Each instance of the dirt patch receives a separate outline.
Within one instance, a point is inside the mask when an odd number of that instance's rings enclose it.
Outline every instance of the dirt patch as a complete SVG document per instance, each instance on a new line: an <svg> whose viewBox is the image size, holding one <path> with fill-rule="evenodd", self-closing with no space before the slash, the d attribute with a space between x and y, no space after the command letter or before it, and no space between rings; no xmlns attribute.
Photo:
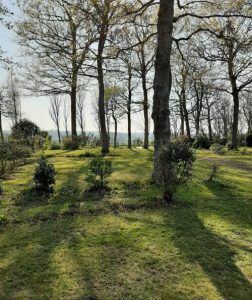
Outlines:
<svg viewBox="0 0 252 300"><path fill-rule="evenodd" d="M209 162L216 163L220 165L225 165L230 167L237 168L243 170L252 172L252 166L250 166L244 163L231 161L227 160L220 159L216 158L199 158L199 160L204 160Z"/></svg>

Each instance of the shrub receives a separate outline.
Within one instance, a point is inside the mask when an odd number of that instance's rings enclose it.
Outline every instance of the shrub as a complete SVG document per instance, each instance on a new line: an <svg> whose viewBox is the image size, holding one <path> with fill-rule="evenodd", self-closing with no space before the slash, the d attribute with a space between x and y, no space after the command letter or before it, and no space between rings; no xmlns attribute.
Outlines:
<svg viewBox="0 0 252 300"><path fill-rule="evenodd" d="M61 148L61 146L57 143L53 142L50 147L50 150L60 150Z"/></svg>
<svg viewBox="0 0 252 300"><path fill-rule="evenodd" d="M215 180L219 177L220 171L219 165L218 165L214 163L211 168L210 172L208 176L207 182L210 183L214 181L217 181Z"/></svg>
<svg viewBox="0 0 252 300"><path fill-rule="evenodd" d="M249 153L246 147L245 147L241 149L240 153L243 155L248 155Z"/></svg>
<svg viewBox="0 0 252 300"><path fill-rule="evenodd" d="M246 139L246 146L248 147L252 147L252 134L251 134L247 136Z"/></svg>
<svg viewBox="0 0 252 300"><path fill-rule="evenodd" d="M38 161L38 164L35 171L34 178L35 183L35 187L37 191L48 192L52 191L52 185L56 184L55 183L55 176L56 174L54 166L52 164L48 163L46 158L43 154Z"/></svg>
<svg viewBox="0 0 252 300"><path fill-rule="evenodd" d="M166 147L160 149L156 159L157 169L157 174L154 175L157 183L162 187L163 191L163 197L165 201L170 202L179 185L188 181L191 176L192 166L195 160L195 156L193 151L190 147L188 143L185 143L178 141L171 143Z"/></svg>
<svg viewBox="0 0 252 300"><path fill-rule="evenodd" d="M26 146L23 145L13 141L7 141L0 143L0 173L2 174L6 173L9 169L11 169L20 162L22 162L31 155L31 149Z"/></svg>
<svg viewBox="0 0 252 300"><path fill-rule="evenodd" d="M71 137L64 137L62 141L62 149L65 150L78 150L80 145L80 141L78 137L73 138Z"/></svg>
<svg viewBox="0 0 252 300"><path fill-rule="evenodd" d="M87 157L85 158L95 157L96 155L95 154L88 151L85 152L79 155L79 157Z"/></svg>
<svg viewBox="0 0 252 300"><path fill-rule="evenodd" d="M192 145L193 148L196 149L209 149L211 145L210 141L208 137L203 135L200 135L196 137Z"/></svg>
<svg viewBox="0 0 252 300"><path fill-rule="evenodd" d="M112 161L105 159L102 157L97 157L92 160L88 168L89 169L89 173L85 180L89 185L89 191L101 191L108 190L108 184L107 179L112 173L113 172L112 167Z"/></svg>
<svg viewBox="0 0 252 300"><path fill-rule="evenodd" d="M141 138L137 138L132 141L133 147L142 147L143 146L143 142Z"/></svg>
<svg viewBox="0 0 252 300"><path fill-rule="evenodd" d="M213 153L219 155L223 155L225 152L224 147L217 143L215 143L211 146L210 150L211 149Z"/></svg>
<svg viewBox="0 0 252 300"><path fill-rule="evenodd" d="M0 226L2 226L2 227L7 223L7 219L4 215L0 215Z"/></svg>
<svg viewBox="0 0 252 300"><path fill-rule="evenodd" d="M226 146L227 142L228 142L226 138L221 138L217 136L213 138L212 143L215 144L216 143L221 145L222 146Z"/></svg>

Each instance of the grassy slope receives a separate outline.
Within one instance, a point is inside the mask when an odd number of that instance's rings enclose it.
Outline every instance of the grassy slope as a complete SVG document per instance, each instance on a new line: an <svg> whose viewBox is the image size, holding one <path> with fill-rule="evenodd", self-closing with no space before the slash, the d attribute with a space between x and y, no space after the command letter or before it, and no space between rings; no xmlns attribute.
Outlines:
<svg viewBox="0 0 252 300"><path fill-rule="evenodd" d="M50 199L41 199L29 191L32 183L33 162L22 167L8 180L3 183L6 193L0 205L0 211L7 219L9 223L0 230L0 299L151 299L252 299L252 218L252 174L247 170L222 166L223 173L219 183L205 184L204 181L212 163L203 159L207 156L214 156L208 152L199 153L200 160L195 163L194 178L188 187L182 187L176 195L177 205L167 208L158 201L159 191L153 187L148 187L147 182L151 173L151 152L139 149L131 151L121 149L111 153L111 158L114 163L114 171L111 181L114 191L110 197L92 199L83 193L85 187L84 180L86 167L89 159L78 157L83 151L68 152L60 151L47 151L58 172L56 192ZM121 180L126 181L141 180L140 190L125 191L122 187ZM250 156L242 157L236 154L227 154L223 159L251 163L252 152Z"/></svg>

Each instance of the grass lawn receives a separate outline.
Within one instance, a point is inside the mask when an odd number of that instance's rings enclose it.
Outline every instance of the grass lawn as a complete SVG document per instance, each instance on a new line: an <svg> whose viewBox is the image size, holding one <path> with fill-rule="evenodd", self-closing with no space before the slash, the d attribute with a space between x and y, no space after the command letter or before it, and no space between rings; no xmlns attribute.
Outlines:
<svg viewBox="0 0 252 300"><path fill-rule="evenodd" d="M84 150L71 152L63 151L47 151L46 154L55 165L57 172L57 182L54 194L50 197L38 197L31 189L36 157L20 168L4 182L5 194L0 203L0 212L4 225L0 227L0 299L42 299L67 299L71 300L126 299L153 299L176 300L217 299L252 300L252 171L244 166L252 166L252 152L245 156L232 152L219 157L208 151L200 151L194 167L194 177L188 186L182 186L176 195L176 204L168 207L159 200L160 191L149 183L152 167L152 151L137 149L132 150L120 149L112 152L109 158L113 161L114 172L110 179L113 190L110 195L93 197L85 193L85 172L90 158L83 157ZM222 173L218 181L210 184L205 182L213 161L220 162Z"/></svg>

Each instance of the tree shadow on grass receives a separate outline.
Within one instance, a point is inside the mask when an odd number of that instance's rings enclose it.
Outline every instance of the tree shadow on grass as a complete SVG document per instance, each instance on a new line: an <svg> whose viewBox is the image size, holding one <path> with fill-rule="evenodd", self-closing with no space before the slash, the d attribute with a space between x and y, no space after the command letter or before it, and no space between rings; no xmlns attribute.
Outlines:
<svg viewBox="0 0 252 300"><path fill-rule="evenodd" d="M173 237L173 241L175 245L190 262L196 265L200 265L202 268L224 299L245 300L252 299L252 285L236 265L235 258L235 254L231 249L229 243L223 238L216 234L206 227L193 209L179 209L173 214L174 220L173 224L175 233Z"/></svg>

